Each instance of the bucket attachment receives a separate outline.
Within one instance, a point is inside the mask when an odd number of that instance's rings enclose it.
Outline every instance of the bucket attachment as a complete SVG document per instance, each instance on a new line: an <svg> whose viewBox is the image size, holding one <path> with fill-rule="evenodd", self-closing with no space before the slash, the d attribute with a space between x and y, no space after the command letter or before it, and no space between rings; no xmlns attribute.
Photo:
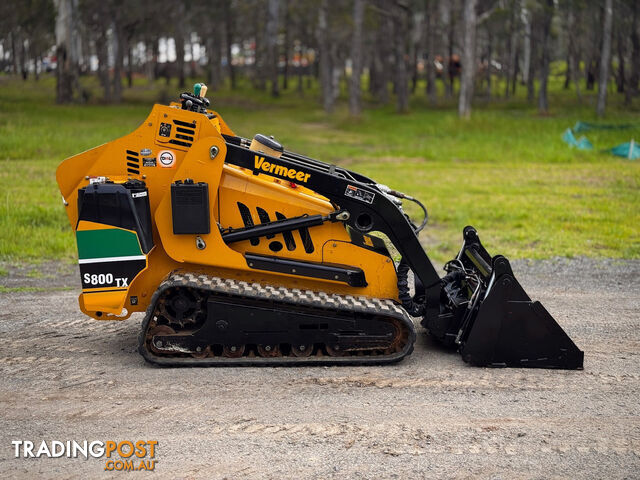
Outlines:
<svg viewBox="0 0 640 480"><path fill-rule="evenodd" d="M516 279L507 258L499 255L491 258L482 245L473 227L466 227L463 232L464 243L457 257L446 265L447 275L442 279L443 285L440 297L440 311L437 316L427 315L422 323L430 333L446 345L456 347L466 362L478 366L583 369L583 354L540 302L533 302Z"/></svg>

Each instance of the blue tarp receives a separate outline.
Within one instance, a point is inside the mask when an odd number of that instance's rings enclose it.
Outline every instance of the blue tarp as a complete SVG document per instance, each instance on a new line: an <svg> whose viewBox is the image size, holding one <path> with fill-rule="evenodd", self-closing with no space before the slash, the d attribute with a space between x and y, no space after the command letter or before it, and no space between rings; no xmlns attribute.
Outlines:
<svg viewBox="0 0 640 480"><path fill-rule="evenodd" d="M572 129L568 128L563 134L562 138L567 144L580 150L592 150L593 146L589 140L584 136L583 136L578 139L576 139Z"/></svg>
<svg viewBox="0 0 640 480"><path fill-rule="evenodd" d="M616 125L610 124L594 124L578 121L573 128L569 128L565 130L561 139L571 147L580 150L593 150L593 144L584 136L576 138L575 134L581 132L593 129L626 129L636 127L632 124L620 124ZM632 160L640 159L640 145L632 139L631 141L621 144L609 149L601 150L617 156L623 157Z"/></svg>
<svg viewBox="0 0 640 480"><path fill-rule="evenodd" d="M633 139L629 142L624 143L612 148L610 152L615 155L633 160L640 159L640 146Z"/></svg>

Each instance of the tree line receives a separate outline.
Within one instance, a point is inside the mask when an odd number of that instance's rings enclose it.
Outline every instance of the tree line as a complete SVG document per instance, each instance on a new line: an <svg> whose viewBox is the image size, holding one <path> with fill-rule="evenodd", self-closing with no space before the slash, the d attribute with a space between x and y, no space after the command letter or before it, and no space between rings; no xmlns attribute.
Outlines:
<svg viewBox="0 0 640 480"><path fill-rule="evenodd" d="M543 114L549 110L548 84L552 62L563 63L564 88L573 91L580 102L585 91L597 91L596 113L603 116L611 83L628 106L638 94L640 74L639 0L170 0L12 0L0 4L0 41L2 70L25 77L55 70L58 102L63 103L82 99L81 75L97 75L105 102L121 102L124 85L132 86L133 75L145 75L151 80L176 78L183 89L187 78L205 75L213 90L225 83L235 90L241 79L277 98L283 90L294 88L302 95L315 81L320 87L322 107L330 113L345 82L350 112L354 116L360 115L365 97L382 104L395 102L397 112L407 112L411 96L421 87L433 105L440 95L457 100L460 117L469 117L473 98L512 97L520 87Z"/></svg>

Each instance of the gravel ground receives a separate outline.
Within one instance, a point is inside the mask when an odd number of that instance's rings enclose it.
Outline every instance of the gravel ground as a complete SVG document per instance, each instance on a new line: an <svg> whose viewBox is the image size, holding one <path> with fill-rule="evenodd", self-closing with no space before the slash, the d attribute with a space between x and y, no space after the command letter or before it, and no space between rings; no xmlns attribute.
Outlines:
<svg viewBox="0 0 640 480"><path fill-rule="evenodd" d="M640 317L640 261L560 259L534 262L515 262L514 269L526 290L542 302L585 353L585 371L559 371L473 368L464 364L458 355L443 351L421 334L413 355L398 365L381 367L198 369L160 369L147 366L135 350L140 317L123 322L100 322L85 318L77 308L78 283L74 267L54 263L42 265L43 275L34 275L29 268L4 267L8 274L0 278L0 286L11 288L28 285L32 290L0 293L0 334L4 339L0 362L0 478L34 477L111 478L124 473L104 471L105 459L14 458L12 440L107 440L158 440L155 476L162 478L567 478L640 478Z"/></svg>

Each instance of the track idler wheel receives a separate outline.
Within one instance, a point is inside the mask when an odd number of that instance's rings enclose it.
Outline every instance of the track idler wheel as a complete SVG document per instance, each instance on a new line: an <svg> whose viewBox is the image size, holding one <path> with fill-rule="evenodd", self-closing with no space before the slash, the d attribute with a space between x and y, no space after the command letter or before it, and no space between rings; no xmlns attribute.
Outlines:
<svg viewBox="0 0 640 480"><path fill-rule="evenodd" d="M277 357L281 355L279 345L265 344L263 345L258 345L257 348L258 352L261 357L266 357L268 358L273 357Z"/></svg>
<svg viewBox="0 0 640 480"><path fill-rule="evenodd" d="M196 352L191 352L191 356L199 359L206 358L210 356L212 356L211 348L208 346L204 348L200 347L196 347Z"/></svg>
<svg viewBox="0 0 640 480"><path fill-rule="evenodd" d="M307 357L311 355L313 351L313 345L292 345L291 350L292 354L297 357Z"/></svg>
<svg viewBox="0 0 640 480"><path fill-rule="evenodd" d="M245 351L245 345L234 345L230 346L224 346L223 349L223 355L224 357L233 358L238 358L242 357Z"/></svg>
<svg viewBox="0 0 640 480"><path fill-rule="evenodd" d="M334 357L338 357L345 356L347 353L341 349L339 345L329 346L331 345L325 345L325 349L326 349L328 355Z"/></svg>

